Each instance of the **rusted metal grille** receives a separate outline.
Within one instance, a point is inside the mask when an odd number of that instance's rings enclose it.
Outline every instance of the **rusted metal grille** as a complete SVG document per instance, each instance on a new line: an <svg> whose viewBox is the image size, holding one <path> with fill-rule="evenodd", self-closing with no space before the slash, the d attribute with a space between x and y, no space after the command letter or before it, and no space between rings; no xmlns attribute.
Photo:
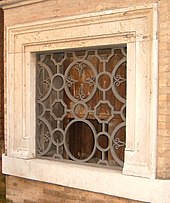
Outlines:
<svg viewBox="0 0 170 203"><path fill-rule="evenodd" d="M37 156L54 159L67 160L87 164L94 164L108 166L123 166L126 131L126 54L126 47L116 47L112 48L103 48L83 50L73 50L69 51L41 53L37 54L37 66L36 70L37 80L36 88L37 94L36 100L37 124L37 133L36 138Z"/></svg>

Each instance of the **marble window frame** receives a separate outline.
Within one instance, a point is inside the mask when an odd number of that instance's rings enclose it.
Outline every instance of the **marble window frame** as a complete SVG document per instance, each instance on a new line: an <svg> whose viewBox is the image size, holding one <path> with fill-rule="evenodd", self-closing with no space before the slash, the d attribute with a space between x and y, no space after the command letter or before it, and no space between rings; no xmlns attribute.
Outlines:
<svg viewBox="0 0 170 203"><path fill-rule="evenodd" d="M3 157L3 173L8 174L72 187L134 199L135 194L139 200L148 201L151 197L147 192L145 195L146 190L151 191L152 181L155 177L156 163L157 109L157 91L158 63L157 16L157 4L152 4L147 6L135 7L104 11L95 13L59 18L55 18L7 27L6 38L7 44L6 85L7 111L5 117L6 153ZM121 44L126 44L127 48L127 105L126 138L125 160L124 164L123 171L118 171L111 169L106 169L56 161L42 160L36 158L35 143L35 83L36 79L35 75L36 53L40 51L65 50L75 48L82 48L113 45L118 45ZM132 185L132 189L127 192L120 192L121 184L126 182L127 187ZM139 192L135 188L139 182ZM15 162L15 167L11 164Z"/></svg>

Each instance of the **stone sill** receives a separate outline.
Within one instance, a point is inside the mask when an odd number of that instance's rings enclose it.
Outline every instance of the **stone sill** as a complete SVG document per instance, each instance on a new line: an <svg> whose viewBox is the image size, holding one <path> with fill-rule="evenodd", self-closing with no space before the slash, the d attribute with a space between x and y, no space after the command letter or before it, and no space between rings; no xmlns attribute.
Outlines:
<svg viewBox="0 0 170 203"><path fill-rule="evenodd" d="M28 160L14 158L3 155L3 166L2 170L4 174L25 178L33 180L45 182L70 187L86 190L94 192L102 193L115 196L120 197L136 200L154 203L169 203L170 197L170 193L166 192L170 190L170 180L161 180L130 176L123 175L121 171L116 171L118 170L100 168L75 164L41 159L26 159Z"/></svg>
<svg viewBox="0 0 170 203"><path fill-rule="evenodd" d="M3 8L4 10L16 7L23 6L28 4L32 4L45 1L47 0L2 0L4 1L0 1L0 8Z"/></svg>

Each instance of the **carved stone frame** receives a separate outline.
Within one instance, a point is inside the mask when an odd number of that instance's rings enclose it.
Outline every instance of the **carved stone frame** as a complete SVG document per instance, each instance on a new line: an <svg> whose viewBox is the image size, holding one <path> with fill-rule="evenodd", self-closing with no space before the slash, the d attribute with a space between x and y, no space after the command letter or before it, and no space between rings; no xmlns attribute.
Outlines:
<svg viewBox="0 0 170 203"><path fill-rule="evenodd" d="M40 21L17 25L7 28L7 53L6 82L7 111L6 116L6 154L3 158L4 164L3 172L8 174L60 184L120 196L114 193L112 189L95 189L90 186L81 184L68 179L64 182L57 179L53 182L49 177L35 176L36 172L36 167L44 167L50 161L36 159L35 146L35 83L36 79L35 75L36 55L35 53L41 51L47 51L110 45L127 44L127 112L125 161L123 169L123 174L132 175L150 178L155 177L156 157L157 107L157 5L150 5L145 7L136 7L116 10L112 10L76 16L61 18L55 18L48 20ZM32 176L27 174L27 170L25 167L25 176L19 173L19 165L16 164L23 160L26 168L27 164L32 168ZM68 167L71 167L70 176L74 174L77 169L88 172L89 167L70 164L65 163ZM115 170L94 168L93 171L104 173L108 173L112 176ZM52 169L65 167L64 163L59 162L51 161ZM8 163L16 160L15 172Z"/></svg>

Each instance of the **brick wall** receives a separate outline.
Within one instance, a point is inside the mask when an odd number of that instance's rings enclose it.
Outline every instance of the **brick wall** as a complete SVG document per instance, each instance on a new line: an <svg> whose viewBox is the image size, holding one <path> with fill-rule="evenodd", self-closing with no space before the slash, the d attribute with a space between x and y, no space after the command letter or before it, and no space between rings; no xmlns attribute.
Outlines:
<svg viewBox="0 0 170 203"><path fill-rule="evenodd" d="M12 9L12 13L10 9L5 11L5 15L9 16L7 17L9 18L5 18L5 24L7 25L11 25L28 22L37 20L48 19L48 18L66 16L77 15L105 10L110 9L124 8L124 7L140 5L144 5L156 2L158 2L158 0L123 0L124 1L116 0L84 0L52 0L48 1L45 1L40 3L29 5L22 7L17 7ZM21 17L23 18L19 17L18 16L23 16ZM165 0L161 0L159 1L163 1Z"/></svg>
<svg viewBox="0 0 170 203"><path fill-rule="evenodd" d="M126 0L122 1L118 0L79 0L52 0L50 1L45 1L40 4L29 5L25 7L14 8L11 13L11 9L5 11L5 15L8 16L5 20L5 25L10 25L49 18L59 16L73 15L98 11L104 10L137 5L144 5L151 3L158 2L158 8L159 14L158 25L159 29L158 33L159 45L159 84L158 88L159 92L158 104L158 134L157 157L157 177L161 179L170 179L170 39L169 35L170 31L170 5L169 0ZM7 197L17 203L27 202L46 202L44 203L53 202L80 202L81 198L87 202L122 202L120 203L135 202L129 200L121 199L114 197L72 189L62 187L24 179L8 176L7 179Z"/></svg>
<svg viewBox="0 0 170 203"><path fill-rule="evenodd" d="M163 179L170 179L170 33L170 4L169 0L164 0L160 2L159 6L159 62L159 103L158 110L159 108L158 119L158 145L157 166L157 177Z"/></svg>
<svg viewBox="0 0 170 203"><path fill-rule="evenodd" d="M2 173L1 167L2 169L2 160L1 158L4 146L4 126L3 124L4 120L3 103L3 74L4 76L3 69L4 69L3 66L3 12L1 8L0 10L0 202L2 202L5 194L5 177Z"/></svg>
<svg viewBox="0 0 170 203"><path fill-rule="evenodd" d="M34 181L23 179L21 178L8 176L7 179L7 188L10 188L10 190L7 190L7 195L8 203L12 202L19 203L77 203L81 202L88 203L141 203L138 201L136 201L120 198L107 195L94 193L76 189L65 187Z"/></svg>
<svg viewBox="0 0 170 203"><path fill-rule="evenodd" d="M3 111L4 107L3 108L4 104L4 74L3 57L3 40L4 32L3 34L4 28L4 18L3 11L4 10L0 9L0 139L4 139L4 109Z"/></svg>

